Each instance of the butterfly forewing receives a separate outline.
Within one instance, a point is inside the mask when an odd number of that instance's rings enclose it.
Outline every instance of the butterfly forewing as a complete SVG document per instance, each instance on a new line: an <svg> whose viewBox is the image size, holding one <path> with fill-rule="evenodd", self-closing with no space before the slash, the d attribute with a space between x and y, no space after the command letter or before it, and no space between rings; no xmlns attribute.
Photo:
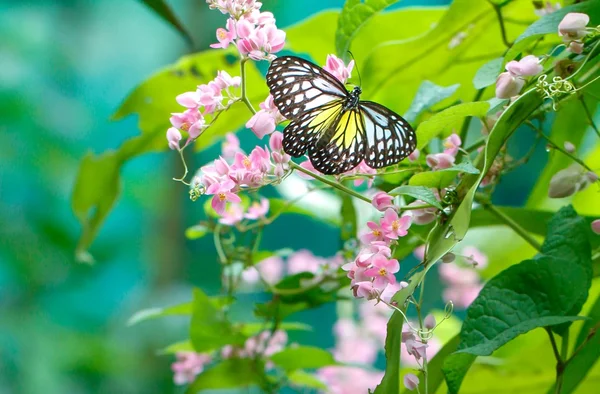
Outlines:
<svg viewBox="0 0 600 394"><path fill-rule="evenodd" d="M388 166L396 163L407 157L416 147L416 136L412 127L402 117L378 103L366 101L361 101L358 106L364 116L367 145L365 156L365 161L368 166L374 168L379 168Z"/></svg>

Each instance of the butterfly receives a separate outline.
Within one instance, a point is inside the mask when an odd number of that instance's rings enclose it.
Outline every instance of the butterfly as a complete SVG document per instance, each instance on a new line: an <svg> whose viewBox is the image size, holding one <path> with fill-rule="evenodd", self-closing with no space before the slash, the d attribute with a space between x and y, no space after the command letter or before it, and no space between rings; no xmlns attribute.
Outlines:
<svg viewBox="0 0 600 394"><path fill-rule="evenodd" d="M407 157L416 147L416 134L408 122L399 115L387 108L377 103L369 101L360 101L361 87L354 87L352 91L348 91L343 83L326 70L306 60L293 56L283 56L272 61L267 73L266 80L275 104L283 116L291 121L284 130L283 146L286 153L294 157L299 157L307 153L314 168L324 174L338 174L351 170L363 160L370 168L382 168L396 163Z"/></svg>

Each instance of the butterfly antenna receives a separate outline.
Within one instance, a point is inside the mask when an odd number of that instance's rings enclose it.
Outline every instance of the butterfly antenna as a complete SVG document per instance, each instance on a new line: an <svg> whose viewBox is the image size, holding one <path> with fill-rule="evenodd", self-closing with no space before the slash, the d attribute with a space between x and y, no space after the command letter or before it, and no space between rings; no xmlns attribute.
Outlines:
<svg viewBox="0 0 600 394"><path fill-rule="evenodd" d="M347 50L349 51L347 51L354 62L354 67L356 70L358 75L359 81L359 87L362 87L362 81L361 77L360 72L357 66L357 63L351 51Z"/></svg>

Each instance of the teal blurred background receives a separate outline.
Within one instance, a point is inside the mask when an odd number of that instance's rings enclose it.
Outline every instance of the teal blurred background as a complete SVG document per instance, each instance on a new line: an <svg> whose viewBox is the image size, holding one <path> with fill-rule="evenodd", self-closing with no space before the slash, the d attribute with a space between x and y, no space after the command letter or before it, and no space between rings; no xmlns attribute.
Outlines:
<svg viewBox="0 0 600 394"><path fill-rule="evenodd" d="M0 393L157 393L180 392L172 383L170 357L158 356L155 351L186 336L187 319L173 318L153 321L129 328L125 322L136 311L146 307L169 305L189 300L191 286L199 286L209 293L219 290L219 274L211 241L186 242L182 231L198 219L202 206L190 202L185 189L169 179L181 169L174 154L149 154L131 161L123 170L123 193L90 250L98 262L93 266L76 263L73 254L80 231L69 201L79 161L90 150L97 153L118 147L121 142L138 133L135 117L114 124L109 118L129 92L158 69L175 61L189 50L180 36L141 2L131 0L15 2L0 0L0 76L1 88L0 177ZM276 235L287 229L292 222L278 221L263 241L268 247L309 248L322 257L334 254L338 246L338 230L306 221L295 224L296 228L311 228L310 235L282 238ZM225 17L199 0L172 1L174 10L194 37L196 51L204 49L214 41L214 30L225 22ZM343 0L311 1L265 0L263 10L272 11L283 28L320 10L342 6ZM316 339L321 346L331 346L330 327L334 320L332 308L305 313L304 318L326 336ZM402 1L401 6L446 4L445 0ZM312 339L306 334L299 341Z"/></svg>

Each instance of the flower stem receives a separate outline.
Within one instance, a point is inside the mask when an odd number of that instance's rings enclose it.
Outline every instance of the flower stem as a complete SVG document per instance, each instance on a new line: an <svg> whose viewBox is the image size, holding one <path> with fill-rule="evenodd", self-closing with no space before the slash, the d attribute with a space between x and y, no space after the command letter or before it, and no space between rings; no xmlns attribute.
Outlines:
<svg viewBox="0 0 600 394"><path fill-rule="evenodd" d="M541 251L541 244L535 239L524 229L510 217L498 209L485 198L476 195L476 201L481 204L494 215L507 225L533 247L538 251Z"/></svg>
<svg viewBox="0 0 600 394"><path fill-rule="evenodd" d="M371 204L371 200L357 192L342 185L325 177L319 175L293 162L290 162L290 167L306 174L330 186L348 194L354 197Z"/></svg>
<svg viewBox="0 0 600 394"><path fill-rule="evenodd" d="M245 64L248 60L249 59L246 58L242 59L240 63L241 73L241 87L242 91L241 93L242 97L241 98L242 100L253 114L256 114L257 111L255 110L247 96L246 83L246 73Z"/></svg>
<svg viewBox="0 0 600 394"><path fill-rule="evenodd" d="M507 35L503 17L502 15L501 8L502 5L500 5L490 2L497 16L500 27L502 40L505 46L508 48L512 47L513 43L510 43L507 38Z"/></svg>
<svg viewBox="0 0 600 394"><path fill-rule="evenodd" d="M593 119L593 117L582 95L579 95L579 99L582 104L588 120L591 126L598 136L599 138L600 136L600 131L596 125Z"/></svg>

